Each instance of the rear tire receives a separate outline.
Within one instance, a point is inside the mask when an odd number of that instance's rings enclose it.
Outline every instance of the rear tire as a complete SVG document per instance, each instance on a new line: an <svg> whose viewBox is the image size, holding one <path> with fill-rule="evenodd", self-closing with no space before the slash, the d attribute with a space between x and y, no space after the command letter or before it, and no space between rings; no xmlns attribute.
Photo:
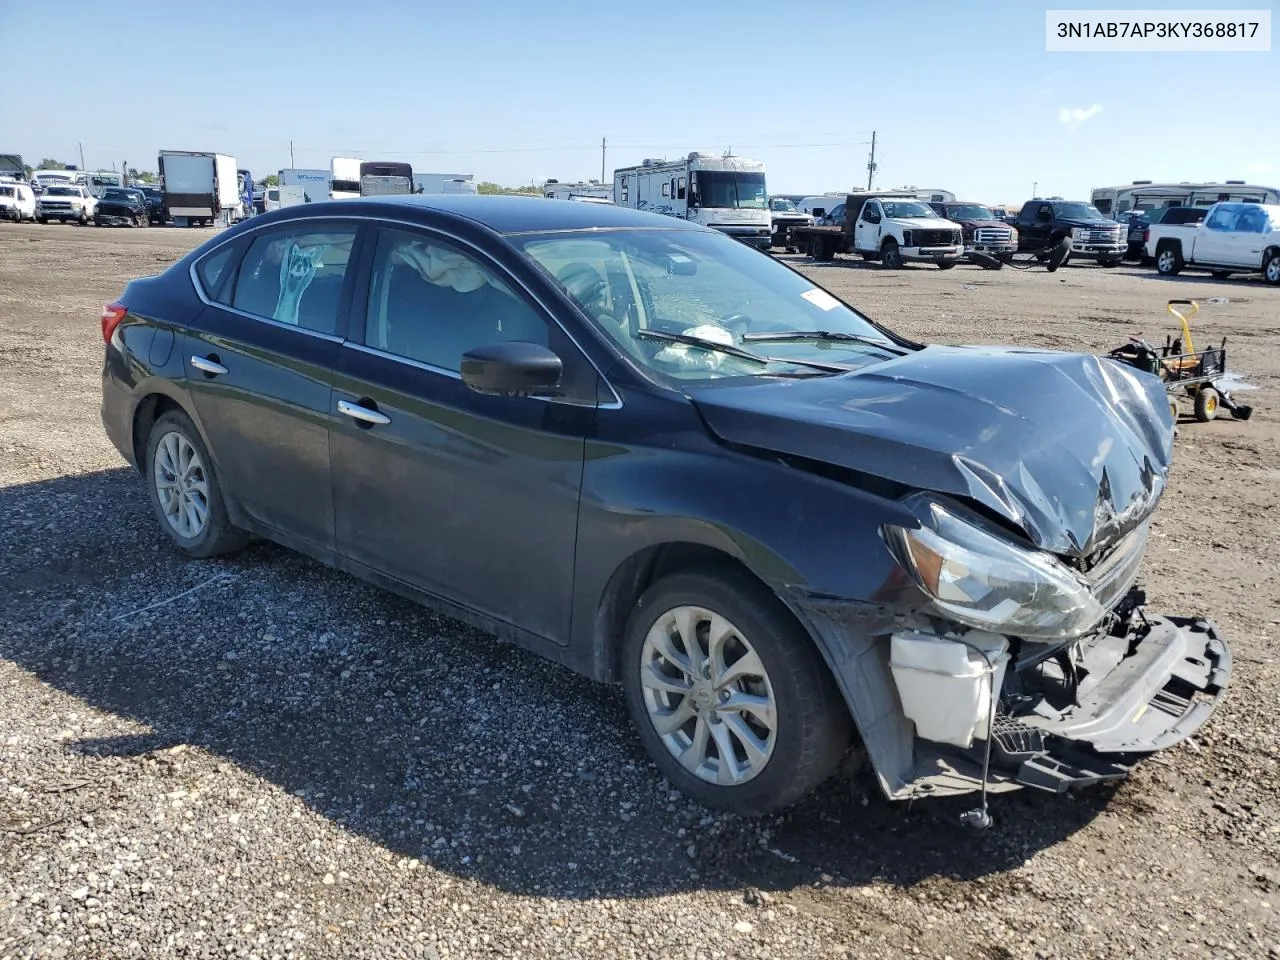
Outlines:
<svg viewBox="0 0 1280 960"><path fill-rule="evenodd" d="M249 540L249 534L231 524L211 457L191 419L183 412L171 410L157 419L148 438L145 466L150 499L160 527L180 552L192 558L208 558L240 550Z"/></svg>
<svg viewBox="0 0 1280 960"><path fill-rule="evenodd" d="M882 266L888 269L901 269L904 263L898 243L892 237L884 241L881 250L881 260Z"/></svg>
<svg viewBox="0 0 1280 960"><path fill-rule="evenodd" d="M851 718L827 666L810 638L778 600L745 572L725 568L671 575L651 585L640 598L628 624L621 653L622 677L627 707L641 739L659 769L679 789L702 804L747 816L763 816L795 803L832 775L851 740ZM696 657L684 645L683 629L692 627ZM737 678L717 688L713 677L738 670ZM719 668L703 672L693 665L694 660L719 664ZM720 656L710 656L712 632L723 640L714 646ZM661 734L658 728L664 718L677 720ZM749 701L756 706L734 709L731 703Z"/></svg>
<svg viewBox="0 0 1280 960"><path fill-rule="evenodd" d="M1214 279L1219 280L1227 280L1231 275L1230 271L1222 270L1214 270L1211 274Z"/></svg>
<svg viewBox="0 0 1280 960"><path fill-rule="evenodd" d="M1280 250L1272 250L1264 261L1262 272L1264 278L1267 283L1274 285L1280 285Z"/></svg>
<svg viewBox="0 0 1280 960"><path fill-rule="evenodd" d="M947 270L951 269L956 265L956 261L941 261L941 260L936 263L939 270Z"/></svg>
<svg viewBox="0 0 1280 960"><path fill-rule="evenodd" d="M1156 261L1157 272L1163 276L1176 276L1184 268L1184 262L1179 248L1175 245L1168 245L1157 250Z"/></svg>

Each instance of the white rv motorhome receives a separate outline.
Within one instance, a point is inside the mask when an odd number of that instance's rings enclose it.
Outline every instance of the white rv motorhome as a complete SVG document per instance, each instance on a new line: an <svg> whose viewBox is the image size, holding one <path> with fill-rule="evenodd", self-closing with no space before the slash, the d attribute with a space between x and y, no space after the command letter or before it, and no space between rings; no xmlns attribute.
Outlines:
<svg viewBox="0 0 1280 960"><path fill-rule="evenodd" d="M718 156L695 152L677 161L647 160L637 166L614 170L614 200L617 205L669 215L717 229L761 249L768 249L771 243L771 223L763 162L734 156Z"/></svg>
<svg viewBox="0 0 1280 960"><path fill-rule="evenodd" d="M614 201L613 185L594 181L570 183L563 183L553 179L545 182L543 192L546 198L575 200L588 199Z"/></svg>
<svg viewBox="0 0 1280 960"><path fill-rule="evenodd" d="M358 198L360 194L360 169L362 162L359 158L345 158L335 157L331 159L330 178L330 192L329 197L336 200Z"/></svg>
<svg viewBox="0 0 1280 960"><path fill-rule="evenodd" d="M302 187L304 203L324 202L330 199L332 175L330 169L311 169L289 168L278 170L278 182L281 187Z"/></svg>

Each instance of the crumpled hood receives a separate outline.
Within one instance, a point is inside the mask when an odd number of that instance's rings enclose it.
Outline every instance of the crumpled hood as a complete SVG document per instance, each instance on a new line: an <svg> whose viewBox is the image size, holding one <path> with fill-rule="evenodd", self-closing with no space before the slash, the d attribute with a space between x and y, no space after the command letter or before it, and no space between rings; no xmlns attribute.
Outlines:
<svg viewBox="0 0 1280 960"><path fill-rule="evenodd" d="M1152 512L1163 491L1172 454L1172 418L1163 386L1157 378L1093 355L1013 348L932 346L846 375L798 380L760 380L744 386L685 385L712 432L728 442L835 464L920 489L970 498L1018 525L1038 547L1062 555L1085 558L1117 541Z"/></svg>

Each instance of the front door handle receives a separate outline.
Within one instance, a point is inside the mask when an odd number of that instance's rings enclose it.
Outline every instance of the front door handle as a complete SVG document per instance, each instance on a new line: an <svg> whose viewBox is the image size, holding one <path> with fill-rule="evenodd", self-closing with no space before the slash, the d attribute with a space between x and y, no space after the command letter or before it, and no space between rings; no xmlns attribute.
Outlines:
<svg viewBox="0 0 1280 960"><path fill-rule="evenodd" d="M215 360L197 356L191 356L191 363L193 367L207 374L216 376L229 373L228 368L224 366Z"/></svg>
<svg viewBox="0 0 1280 960"><path fill-rule="evenodd" d="M337 406L340 413L367 424L375 424L384 425L391 422L389 417L374 409L339 399Z"/></svg>

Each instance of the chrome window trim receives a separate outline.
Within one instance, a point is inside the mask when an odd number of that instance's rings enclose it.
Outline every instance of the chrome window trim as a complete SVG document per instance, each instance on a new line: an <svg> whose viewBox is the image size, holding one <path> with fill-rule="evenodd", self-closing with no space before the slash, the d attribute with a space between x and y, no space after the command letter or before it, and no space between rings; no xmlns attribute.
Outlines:
<svg viewBox="0 0 1280 960"><path fill-rule="evenodd" d="M196 271L196 265L228 243L232 243L249 234L279 226L305 222L310 219L327 220L374 226L391 225L436 233L476 252L488 262L494 265L504 282L510 281L541 309L550 323L557 327L594 369L599 379L607 388L614 400L594 403L595 409L612 410L620 409L623 404L620 394L576 337L562 324L544 300L494 260L489 253L471 241L439 226L422 224L398 218L366 215L341 215L333 217L320 217L281 221L251 226L222 244L218 244L192 262L188 270L191 281L199 299L206 305L225 310L234 314L290 330L300 331L319 338L406 363L434 373L444 372L461 381L461 374L356 343L346 339L255 315L211 300L207 295ZM533 399L564 403L569 402L559 398L539 397ZM572 403L577 407L586 404Z"/></svg>

